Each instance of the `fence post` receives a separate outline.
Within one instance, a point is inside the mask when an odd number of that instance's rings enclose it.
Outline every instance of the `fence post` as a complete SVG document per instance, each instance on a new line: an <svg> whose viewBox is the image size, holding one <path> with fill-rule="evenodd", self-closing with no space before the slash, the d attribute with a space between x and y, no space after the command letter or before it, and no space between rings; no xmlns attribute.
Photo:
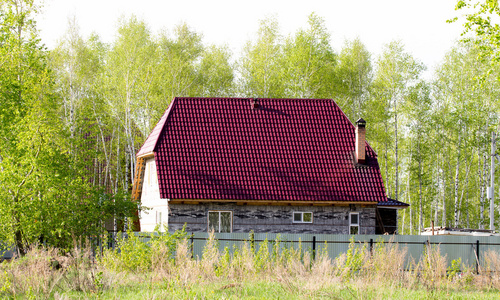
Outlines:
<svg viewBox="0 0 500 300"><path fill-rule="evenodd" d="M191 248L191 252L192 256L191 258L194 258L194 233L192 233L191 236L191 246L190 244Z"/></svg>
<svg viewBox="0 0 500 300"><path fill-rule="evenodd" d="M373 253L373 240L371 237L370 242L370 254L372 257Z"/></svg>
<svg viewBox="0 0 500 300"><path fill-rule="evenodd" d="M476 240L476 273L479 274L479 261L480 257L479 252L479 240Z"/></svg>
<svg viewBox="0 0 500 300"><path fill-rule="evenodd" d="M316 236L313 236L312 243L312 256L313 260L315 260L316 248Z"/></svg>
<svg viewBox="0 0 500 300"><path fill-rule="evenodd" d="M255 238L253 230L252 230L249 235L250 241L250 245L252 253L255 254L256 250L255 245Z"/></svg>

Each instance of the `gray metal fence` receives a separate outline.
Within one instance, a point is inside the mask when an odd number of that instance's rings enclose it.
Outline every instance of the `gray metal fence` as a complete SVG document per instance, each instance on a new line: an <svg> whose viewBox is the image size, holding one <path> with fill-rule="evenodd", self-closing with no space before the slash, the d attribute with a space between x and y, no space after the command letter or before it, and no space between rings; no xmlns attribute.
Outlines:
<svg viewBox="0 0 500 300"><path fill-rule="evenodd" d="M391 244L397 244L401 249L406 248L407 252L407 262L420 260L422 256L431 247L437 248L442 256L445 256L448 266L454 260L460 259L464 265L474 268L484 264L484 254L491 250L500 253L500 237L453 236L449 235L431 236L401 235L392 236L384 235L339 235L317 234L276 234L254 233L253 238L247 233L219 233L215 235L220 251L227 247L230 251L241 246L245 243L249 243L253 241L255 249L258 250L261 244L266 240L273 245L278 240L281 248L292 247L296 249L300 246L303 250L315 253L320 250L326 250L330 258L335 258L348 251L352 238L356 247L365 247L369 251L377 247L380 243ZM209 234L200 232L191 234L190 239L194 258L201 258Z"/></svg>
<svg viewBox="0 0 500 300"><path fill-rule="evenodd" d="M407 262L420 260L429 247L438 248L441 255L446 257L448 266L454 260L460 259L463 264L469 267L477 268L485 263L485 254L489 251L500 253L500 237L437 235L433 236L399 235L392 236L384 235L339 235L317 234L292 234L256 233L252 236L248 233L216 233L215 236L220 252L226 248L231 252L242 247L246 243L253 243L253 247L258 251L263 242L267 241L270 249L275 246L278 240L280 249L301 247L303 251L310 251L312 255L321 250L326 250L329 257L333 259L348 251L352 239L355 247L365 247L369 251L376 248L380 243L391 244L396 244L401 248L407 248ZM209 237L208 233L198 232L187 234L191 246L193 257L198 259L202 257L203 250ZM118 234L111 233L106 241L96 239L92 242L96 249L104 247L111 248L116 246L116 241L121 238L126 238L126 234ZM143 242L148 242L154 233L138 232L134 234ZM0 253L4 258L9 258L15 251L11 251Z"/></svg>

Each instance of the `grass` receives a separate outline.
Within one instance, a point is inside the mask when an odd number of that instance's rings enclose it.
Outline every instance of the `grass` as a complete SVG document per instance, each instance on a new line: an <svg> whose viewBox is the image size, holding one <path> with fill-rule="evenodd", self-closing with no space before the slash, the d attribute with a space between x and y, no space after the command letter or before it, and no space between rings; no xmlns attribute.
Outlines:
<svg viewBox="0 0 500 300"><path fill-rule="evenodd" d="M298 249L279 248L276 243L263 243L257 252L248 243L238 249L219 251L216 240L212 239L207 242L202 259L192 259L189 246L184 234L158 235L147 245L132 236L127 240L122 240L120 246L121 251L105 250L102 255L94 258L88 245L82 248L76 247L71 251L65 252L50 248L33 247L25 257L0 264L0 298L11 299L327 299L497 299L500 286L500 254L493 252L485 253L485 264L478 275L457 262L447 269L445 257L435 249L429 248L421 260L411 263L407 272L405 265L407 250L396 244L378 244L371 253L364 247L355 247L354 241L347 252L332 260L322 251L318 252L316 259L312 260L309 252Z"/></svg>
<svg viewBox="0 0 500 300"><path fill-rule="evenodd" d="M286 283L263 281L245 281L243 282L223 282L203 284L195 284L186 286L172 285L165 283L159 283L152 286L145 284L136 284L132 286L123 286L108 290L99 296L92 293L80 293L70 292L56 295L56 299L95 299L99 298L104 299L498 299L498 291L474 291L442 290L410 289L380 286L365 286L359 283L343 285L326 285L319 289L310 290L305 287L293 289Z"/></svg>

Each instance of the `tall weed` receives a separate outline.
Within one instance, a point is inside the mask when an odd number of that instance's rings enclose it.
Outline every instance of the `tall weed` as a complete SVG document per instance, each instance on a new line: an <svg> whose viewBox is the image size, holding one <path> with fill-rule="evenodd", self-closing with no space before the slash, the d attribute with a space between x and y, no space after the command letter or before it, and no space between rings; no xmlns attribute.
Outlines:
<svg viewBox="0 0 500 300"><path fill-rule="evenodd" d="M500 290L500 253L496 252L492 250L487 250L484 255L484 266L481 271L482 275L483 283L487 288L491 288L495 289Z"/></svg>
<svg viewBox="0 0 500 300"><path fill-rule="evenodd" d="M415 265L415 274L418 278L418 282L422 283L425 287L430 288L435 288L443 285L446 278L447 265L446 260L446 255L442 256L438 247L429 245L428 244L425 248L424 254L419 262Z"/></svg>

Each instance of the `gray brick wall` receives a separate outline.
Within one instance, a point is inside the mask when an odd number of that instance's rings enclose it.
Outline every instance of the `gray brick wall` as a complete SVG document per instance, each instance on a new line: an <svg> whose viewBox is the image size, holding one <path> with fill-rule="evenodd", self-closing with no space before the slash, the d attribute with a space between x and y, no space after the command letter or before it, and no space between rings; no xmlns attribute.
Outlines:
<svg viewBox="0 0 500 300"><path fill-rule="evenodd" d="M249 232L252 230L257 233L261 232L274 233L298 233L321 234L349 234L349 212L359 212L360 220L359 234L375 234L375 207L347 206L270 206L238 205L234 203L201 203L199 204L169 204L169 231L174 231L181 228L187 223L187 232L207 232L208 225L207 220L208 211L217 210L232 211L233 221L233 232ZM293 211L313 212L313 223L292 223Z"/></svg>

